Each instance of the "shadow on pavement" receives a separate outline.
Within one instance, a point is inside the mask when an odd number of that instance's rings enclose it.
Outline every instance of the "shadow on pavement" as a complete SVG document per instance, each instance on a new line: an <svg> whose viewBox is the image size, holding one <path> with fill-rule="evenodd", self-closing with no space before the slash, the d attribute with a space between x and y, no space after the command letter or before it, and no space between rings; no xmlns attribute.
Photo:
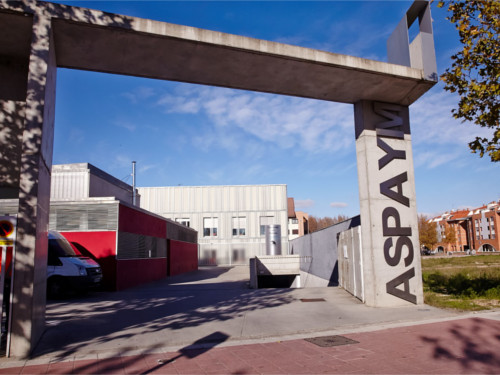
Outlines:
<svg viewBox="0 0 500 375"><path fill-rule="evenodd" d="M178 355L167 358L159 354L156 357L156 363L153 365L141 365L141 359L136 357L109 358L99 362L95 361L90 361L87 363L76 365L72 371L74 373L108 373L119 372L124 368L130 368L132 366L133 371L142 374L158 373L164 367L183 357L190 359L195 358L207 352L221 343L227 340L229 336L222 332L215 332L198 340L192 344L179 350ZM137 361L140 364L137 366Z"/></svg>
<svg viewBox="0 0 500 375"><path fill-rule="evenodd" d="M433 355L435 359L450 361L456 363L465 370L469 372L477 372L484 365L495 368L500 369L500 356L498 349L500 341L500 329L497 322L493 320L481 319L476 318L469 320L473 323L466 324L467 321L460 321L453 323L446 336L435 336L431 335L421 336L421 340L428 345L432 345Z"/></svg>
<svg viewBox="0 0 500 375"><path fill-rule="evenodd" d="M156 282L142 287L115 293L99 293L92 297L49 304L46 314L47 327L44 335L33 353L32 357L54 353L58 359L67 358L81 349L109 342L120 342L120 349L124 353L137 350L137 342L141 339L147 340L153 338L147 334L161 333L165 329L165 335L159 334L154 339L161 338L161 342L151 342L148 350L168 346L168 332L172 330L180 330L187 327L195 327L208 322L229 320L253 310L269 308L293 302L293 297L287 294L288 289L256 290L248 289L244 280L213 282L207 275L217 278L224 270L202 270L198 276L194 274L168 279L162 282ZM198 279L205 282L198 284L188 284ZM183 285L180 281L189 283Z"/></svg>

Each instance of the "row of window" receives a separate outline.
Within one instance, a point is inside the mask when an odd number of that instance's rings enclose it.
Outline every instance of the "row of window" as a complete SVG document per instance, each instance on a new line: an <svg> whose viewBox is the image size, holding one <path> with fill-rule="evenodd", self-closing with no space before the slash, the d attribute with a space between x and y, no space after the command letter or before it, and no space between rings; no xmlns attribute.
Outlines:
<svg viewBox="0 0 500 375"><path fill-rule="evenodd" d="M492 217L485 217L486 222L484 228L488 233L483 233L482 220L475 219L476 239L478 240L482 239L482 237L485 239L495 239L495 231L494 218Z"/></svg>
<svg viewBox="0 0 500 375"><path fill-rule="evenodd" d="M219 221L218 217L204 217L203 220L203 237L217 237L218 235ZM232 217L232 236L246 236L247 218L243 216L236 217ZM265 226L274 224L274 216L261 216L259 222L260 220L260 235L265 235ZM175 221L190 228L191 224L189 218L176 218Z"/></svg>

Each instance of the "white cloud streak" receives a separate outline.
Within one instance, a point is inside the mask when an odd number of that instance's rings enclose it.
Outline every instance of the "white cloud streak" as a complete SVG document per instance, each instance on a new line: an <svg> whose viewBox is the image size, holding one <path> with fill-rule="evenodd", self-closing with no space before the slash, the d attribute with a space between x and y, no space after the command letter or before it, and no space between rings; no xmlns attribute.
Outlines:
<svg viewBox="0 0 500 375"><path fill-rule="evenodd" d="M330 202L330 207L337 208L343 208L348 207L348 204L343 202L332 202L331 204Z"/></svg>
<svg viewBox="0 0 500 375"><path fill-rule="evenodd" d="M294 200L295 208L306 208L313 207L315 203L314 200L310 199L307 199L303 200Z"/></svg>
<svg viewBox="0 0 500 375"><path fill-rule="evenodd" d="M468 122L463 123L452 117L451 110L457 106L458 96L447 92L442 89L442 84L438 84L438 86L410 107L411 116L410 121L414 151L415 166L431 169L445 165L452 165L458 167L464 167L467 163L463 156L469 152L468 143L477 137L491 137L491 131Z"/></svg>
<svg viewBox="0 0 500 375"><path fill-rule="evenodd" d="M199 134L194 140L196 146L207 148L217 146L227 149L238 148L250 139L239 137L235 130L251 135L256 140L267 142L276 145L282 149L300 148L310 153L338 152L353 146L354 141L353 128L353 111L350 105L298 98L210 87L180 85L174 94L165 94L156 102L168 113L193 114L206 115L216 129L210 130L210 134Z"/></svg>
<svg viewBox="0 0 500 375"><path fill-rule="evenodd" d="M127 121L115 121L113 124L118 127L119 127L123 128L131 132L133 132L137 129L136 125L131 123Z"/></svg>
<svg viewBox="0 0 500 375"><path fill-rule="evenodd" d="M439 91L432 91L420 99L410 107L411 115L411 120L412 140L416 146L422 143L440 145L452 144L457 145L466 145L477 136L491 136L491 131L472 124L468 122L463 123L459 120L452 118L451 110L457 106L458 100L457 96L440 89Z"/></svg>
<svg viewBox="0 0 500 375"><path fill-rule="evenodd" d="M143 86L137 88L133 91L122 93L122 96L128 99L131 103L136 104L137 104L142 101L150 98L155 95L155 91L154 89L150 87Z"/></svg>

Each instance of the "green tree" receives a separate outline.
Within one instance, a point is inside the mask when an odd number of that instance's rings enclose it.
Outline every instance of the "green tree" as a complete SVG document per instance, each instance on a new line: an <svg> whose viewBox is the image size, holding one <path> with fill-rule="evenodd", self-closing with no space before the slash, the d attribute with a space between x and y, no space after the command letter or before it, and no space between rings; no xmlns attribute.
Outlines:
<svg viewBox="0 0 500 375"><path fill-rule="evenodd" d="M459 33L462 49L451 57L452 65L440 77L445 83L445 90L459 94L460 98L457 108L452 110L453 118L470 121L479 126L491 129L493 133L491 138L478 137L468 144L473 153L479 152L481 158L486 152L494 163L500 161L500 18L500 0L448 0L438 2L438 7L446 6L451 15L447 19L454 24Z"/></svg>
<svg viewBox="0 0 500 375"><path fill-rule="evenodd" d="M434 222L430 222L428 218L424 215L419 215L418 220L419 236L420 244L432 250L438 242L437 233L437 224Z"/></svg>

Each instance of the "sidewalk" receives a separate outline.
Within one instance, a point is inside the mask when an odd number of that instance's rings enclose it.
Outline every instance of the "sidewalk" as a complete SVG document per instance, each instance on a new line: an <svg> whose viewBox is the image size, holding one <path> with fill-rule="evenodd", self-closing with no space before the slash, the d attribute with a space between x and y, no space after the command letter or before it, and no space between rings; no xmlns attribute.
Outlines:
<svg viewBox="0 0 500 375"><path fill-rule="evenodd" d="M68 361L36 364L36 360L28 362L23 366L0 369L1 374L203 374L371 374L500 374L500 321L486 318L467 318L458 320L396 328L370 332L348 334L340 336L356 341L346 345L327 347L321 347L305 340L295 340L223 347L219 348L214 346L196 349L182 349L176 352L161 352L115 357L97 356L91 359L74 359Z"/></svg>
<svg viewBox="0 0 500 375"><path fill-rule="evenodd" d="M500 311L472 314L457 314L425 306L394 309L369 308L338 288L323 288L287 290L247 290L244 269L213 269L124 292L104 294L80 300L50 303L47 310L47 329L31 359L26 361L0 359L0 374L67 374L71 373L104 374L140 374L153 373L176 374L277 374L292 373L307 374L328 373L455 374L459 373L500 374ZM322 342L330 346L322 347L308 339L333 335Z"/></svg>

